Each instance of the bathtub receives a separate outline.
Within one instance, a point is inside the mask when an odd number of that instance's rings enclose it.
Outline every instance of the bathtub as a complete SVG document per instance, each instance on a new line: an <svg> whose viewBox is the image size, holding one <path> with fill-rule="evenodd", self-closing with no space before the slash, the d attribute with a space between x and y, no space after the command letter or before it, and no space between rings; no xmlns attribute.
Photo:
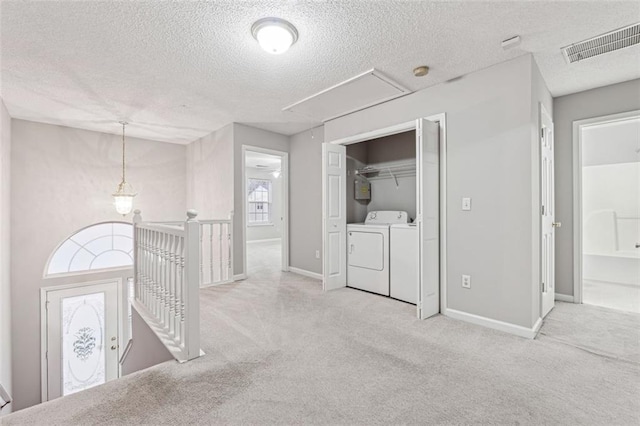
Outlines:
<svg viewBox="0 0 640 426"><path fill-rule="evenodd" d="M583 255L583 278L587 280L601 281L615 283L640 286L640 258L637 253L626 251L619 251L610 253L592 253Z"/></svg>
<svg viewBox="0 0 640 426"><path fill-rule="evenodd" d="M583 279L640 286L640 248L635 248L635 244L640 243L640 219L634 216L623 216L612 210L602 210L593 212L586 218L583 233L584 242L583 251Z"/></svg>

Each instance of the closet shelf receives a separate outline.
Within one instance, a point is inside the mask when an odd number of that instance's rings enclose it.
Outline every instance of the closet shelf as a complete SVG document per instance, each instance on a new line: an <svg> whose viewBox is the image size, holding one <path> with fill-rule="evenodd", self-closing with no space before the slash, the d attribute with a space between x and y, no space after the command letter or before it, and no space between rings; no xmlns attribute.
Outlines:
<svg viewBox="0 0 640 426"><path fill-rule="evenodd" d="M416 171L416 163L406 163L404 164L399 164L384 166L386 165L372 166L368 166L361 168L355 170L355 174L358 175L369 178L382 177L408 176L415 175Z"/></svg>

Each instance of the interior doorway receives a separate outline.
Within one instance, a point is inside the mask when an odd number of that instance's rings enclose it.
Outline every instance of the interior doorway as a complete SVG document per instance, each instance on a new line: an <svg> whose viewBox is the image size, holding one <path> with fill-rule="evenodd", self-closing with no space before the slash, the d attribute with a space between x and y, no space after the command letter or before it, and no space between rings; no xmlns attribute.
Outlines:
<svg viewBox="0 0 640 426"><path fill-rule="evenodd" d="M288 153L256 147L243 146L243 182L244 210L243 221L244 237L243 241L244 249L244 266L247 276L265 275L288 270Z"/></svg>
<svg viewBox="0 0 640 426"><path fill-rule="evenodd" d="M574 178L576 195L574 199L575 269L574 298L576 303L590 304L630 312L640 313L640 110L627 113L574 122Z"/></svg>
<svg viewBox="0 0 640 426"><path fill-rule="evenodd" d="M119 320L121 279L103 281L52 287L46 287L41 290L42 320L42 399L45 401L68 395L96 386L119 377Z"/></svg>

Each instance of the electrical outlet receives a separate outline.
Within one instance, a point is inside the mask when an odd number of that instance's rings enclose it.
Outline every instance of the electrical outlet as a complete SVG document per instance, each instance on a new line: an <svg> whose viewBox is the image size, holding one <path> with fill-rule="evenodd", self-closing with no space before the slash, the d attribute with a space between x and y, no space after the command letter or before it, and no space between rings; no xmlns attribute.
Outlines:
<svg viewBox="0 0 640 426"><path fill-rule="evenodd" d="M462 287L465 288L470 289L471 287L471 279L470 275L462 275Z"/></svg>
<svg viewBox="0 0 640 426"><path fill-rule="evenodd" d="M320 259L320 252L321 251L317 250L315 252L315 257L316 259Z"/></svg>
<svg viewBox="0 0 640 426"><path fill-rule="evenodd" d="M462 210L465 211L470 211L471 209L471 198L470 198L464 197L466 198L462 198Z"/></svg>

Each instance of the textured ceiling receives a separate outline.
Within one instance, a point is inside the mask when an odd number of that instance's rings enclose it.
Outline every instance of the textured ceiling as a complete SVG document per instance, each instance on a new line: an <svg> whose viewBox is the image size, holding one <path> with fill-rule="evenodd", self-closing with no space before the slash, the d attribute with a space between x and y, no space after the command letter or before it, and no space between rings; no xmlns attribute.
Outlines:
<svg viewBox="0 0 640 426"><path fill-rule="evenodd" d="M30 2L1 1L1 94L12 117L115 133L119 132L118 120L125 119L132 123L126 131L132 136L184 144L234 121L289 134L320 124L302 116L280 111L285 106L374 67L414 91L532 52L554 96L640 77L640 45L572 65L566 65L559 50L563 46L640 20L640 2L507 2L347 1L266 1L157 2L73 1ZM252 22L266 16L279 16L294 23L301 39L284 55L271 55L262 51L249 32ZM518 33L523 44L504 52L499 42ZM428 77L414 78L410 70L425 63L432 68Z"/></svg>

